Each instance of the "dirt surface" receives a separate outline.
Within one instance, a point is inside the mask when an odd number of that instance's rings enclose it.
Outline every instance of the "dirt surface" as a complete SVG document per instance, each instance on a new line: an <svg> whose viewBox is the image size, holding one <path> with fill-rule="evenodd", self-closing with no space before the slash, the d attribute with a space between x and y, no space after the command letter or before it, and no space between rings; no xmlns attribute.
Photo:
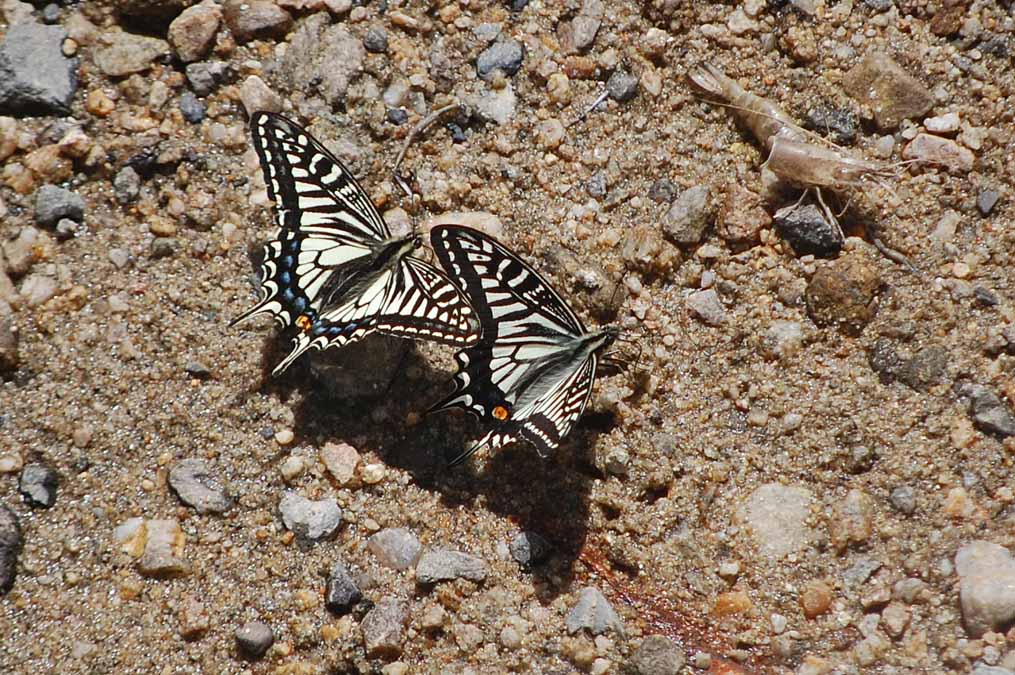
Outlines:
<svg viewBox="0 0 1015 675"><path fill-rule="evenodd" d="M961 604L956 551L976 540L1015 546L1011 438L970 412L970 384L994 392L1002 422L1015 400L1015 231L1012 206L1015 19L1004 2L631 3L529 2L283 3L289 23L271 2L254 29L226 13L201 60L228 64L212 91L195 97L176 42L131 65L142 46L96 58L121 31L163 39L184 3L123 2L80 2L47 10L70 35L79 79L68 115L22 116L0 130L2 239L6 260L0 280L0 327L18 339L13 362L0 334L0 502L16 513L23 536L13 586L0 600L0 672L264 672L760 672L964 672L1015 666L1013 616L1000 606L984 632ZM396 229L449 211L494 213L502 239L546 274L591 324L615 319L634 343L628 368L600 378L592 408L554 457L518 444L446 472L442 459L483 431L470 418L420 416L447 391L451 350L374 339L347 352L305 356L278 379L266 375L286 351L269 323L227 327L255 299L253 258L273 227L247 128L241 88L256 74L280 97L283 113L305 124L349 163ZM804 122L815 108L852 114L856 156L892 165L925 122L918 118L880 129L873 112L843 90L849 72L871 49L886 53L930 93L933 117L955 112L961 126L939 133L976 157L972 169L913 165L843 194L846 246L826 258L798 257L767 221L799 194L774 188L762 171L764 149L725 109L703 100L685 79L688 68L707 61ZM418 585L413 571L387 568L366 542L385 528L407 528L426 549L451 548L485 560L486 578ZM331 539L306 542L284 527L278 505L287 492L338 502L344 521ZM169 488L169 471L187 458L201 458L234 501L224 513L199 513ZM114 535L130 518L178 521L184 537L172 540L180 569L145 570L143 534ZM693 186L708 187L703 237L678 246L664 228L673 200ZM37 221L38 187L65 186L85 200L71 237ZM625 627L568 630L568 618L587 585L601 589ZM468 107L433 124L410 148L402 167L419 197L406 200L389 172L406 136L425 115L455 99ZM328 573L337 560L347 565L364 599L343 616L324 607ZM476 76L489 44L508 39L525 47L518 72ZM33 464L58 473L55 505L33 506L18 489ZM275 642L260 659L241 654L234 633L250 620L270 625ZM402 601L391 645L370 648L367 613ZM509 545L524 530L550 542L548 560L523 566ZM328 443L348 443L360 456L344 480L319 459ZM15 16L41 22L45 10L6 1L2 36ZM643 639L656 633L677 646L651 664ZM870 244L874 231L917 270L887 259ZM633 98L610 76L619 71L638 78ZM326 48L343 50L319 74L313 63ZM580 119L609 83L612 96ZM363 352L390 357L364 366Z"/></svg>

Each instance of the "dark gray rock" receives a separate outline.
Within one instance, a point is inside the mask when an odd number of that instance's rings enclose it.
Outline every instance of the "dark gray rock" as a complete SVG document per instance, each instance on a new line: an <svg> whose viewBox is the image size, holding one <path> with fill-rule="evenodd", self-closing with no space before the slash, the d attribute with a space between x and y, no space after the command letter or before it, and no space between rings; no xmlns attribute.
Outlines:
<svg viewBox="0 0 1015 675"><path fill-rule="evenodd" d="M187 65L185 71L189 85L197 96L207 96L223 83L227 81L230 71L228 64L220 61L204 61Z"/></svg>
<svg viewBox="0 0 1015 675"><path fill-rule="evenodd" d="M177 462L170 471L168 480L171 488L184 503L194 508L199 513L220 513L229 509L233 502L219 480L213 474L207 462L200 458L189 458Z"/></svg>
<svg viewBox="0 0 1015 675"><path fill-rule="evenodd" d="M38 223L45 226L54 226L61 218L67 218L80 223L84 216L85 202L80 196L71 191L52 184L46 184L37 189L35 197L35 218Z"/></svg>
<svg viewBox="0 0 1015 675"><path fill-rule="evenodd" d="M705 185L697 185L683 191L672 204L662 219L662 226L664 235L675 243L682 246L695 246L703 240L705 233L713 218L714 212L711 204L709 187Z"/></svg>
<svg viewBox="0 0 1015 675"><path fill-rule="evenodd" d="M922 349L900 366L897 376L900 381L916 391L925 391L945 380L949 356L948 352L940 346L929 346Z"/></svg>
<svg viewBox="0 0 1015 675"><path fill-rule="evenodd" d="M544 538L533 531L521 531L513 538L509 545L511 555L520 564L527 567L540 564L549 557L551 550L551 544Z"/></svg>
<svg viewBox="0 0 1015 675"><path fill-rule="evenodd" d="M417 537L411 532L404 528L389 528L380 531L371 536L368 541L368 548L384 566L397 570L402 570L415 565L419 558L421 551L421 545Z"/></svg>
<svg viewBox="0 0 1015 675"><path fill-rule="evenodd" d="M325 605L328 610L337 614L347 614L362 598L362 593L356 581L350 574L346 566L341 562L336 562L331 569L328 580L325 601Z"/></svg>
<svg viewBox="0 0 1015 675"><path fill-rule="evenodd" d="M600 635L609 630L620 635L624 635L624 626L622 621L603 594L596 587L585 587L580 593L578 600L575 606L568 614L565 620L566 628L570 634L574 634L583 629L587 629L594 635Z"/></svg>
<svg viewBox="0 0 1015 675"><path fill-rule="evenodd" d="M391 123L397 125L405 124L408 120L408 114L403 108L392 108L387 110L386 115L387 120Z"/></svg>
<svg viewBox="0 0 1015 675"><path fill-rule="evenodd" d="M859 124L856 114L848 110L824 106L809 109L806 115L804 127L827 136L835 143L839 145L853 145L856 141Z"/></svg>
<svg viewBox="0 0 1015 675"><path fill-rule="evenodd" d="M891 340L884 338L878 338L872 347L868 355L868 361L873 371L877 373L882 384L891 384L896 378L903 365L903 362Z"/></svg>
<svg viewBox="0 0 1015 675"><path fill-rule="evenodd" d="M648 191L648 197L658 203L669 203L674 201L679 193L679 187L667 178L662 178L655 181Z"/></svg>
<svg viewBox="0 0 1015 675"><path fill-rule="evenodd" d="M265 623L259 621L247 622L235 631L235 637L238 647L244 655L256 659L262 657L274 642L274 634L272 628Z"/></svg>
<svg viewBox="0 0 1015 675"><path fill-rule="evenodd" d="M840 229L833 223L828 222L820 209L812 204L788 206L778 210L773 217L775 226L780 235L788 242L798 256L811 255L826 257L836 255L841 249L845 242Z"/></svg>
<svg viewBox="0 0 1015 675"><path fill-rule="evenodd" d="M389 596L381 599L364 617L360 625L366 650L367 657L394 657L401 653L405 630L405 626L408 620L408 610L405 602Z"/></svg>
<svg viewBox="0 0 1015 675"><path fill-rule="evenodd" d="M969 413L977 427L986 432L1002 438L1015 436L1015 415L992 390L982 385L976 384L966 384L960 388L959 395L969 400Z"/></svg>
<svg viewBox="0 0 1015 675"><path fill-rule="evenodd" d="M385 53L388 48L388 37L384 28L379 26L374 26L368 30L363 39L363 45L367 52L374 53Z"/></svg>
<svg viewBox="0 0 1015 675"><path fill-rule="evenodd" d="M911 515L916 510L916 492L913 487L906 485L901 485L893 489L890 494L890 500L894 508L907 515Z"/></svg>
<svg viewBox="0 0 1015 675"><path fill-rule="evenodd" d="M125 205L133 202L137 197L139 193L141 184L141 178L135 169L130 166L124 166L117 174L113 181L114 195L118 203Z"/></svg>
<svg viewBox="0 0 1015 675"><path fill-rule="evenodd" d="M624 664L622 671L626 675L677 675L684 666L686 659L682 649L667 637L660 635L651 635L645 638Z"/></svg>
<svg viewBox="0 0 1015 675"><path fill-rule="evenodd" d="M78 85L78 60L64 57L62 50L62 44L67 35L63 27L42 25L31 22L22 22L9 27L5 38L0 45L0 113L12 113L17 115L38 114L65 114L69 112L69 108Z"/></svg>
<svg viewBox="0 0 1015 675"><path fill-rule="evenodd" d="M58 475L52 468L39 464L29 464L24 466L19 480L19 490L30 505L49 509L55 503L58 483Z"/></svg>
<svg viewBox="0 0 1015 675"><path fill-rule="evenodd" d="M197 124L204 120L206 113L206 107L192 92L184 92L181 96L179 102L179 106L184 119L193 124Z"/></svg>
<svg viewBox="0 0 1015 675"><path fill-rule="evenodd" d="M326 539L332 536L342 522L342 511L334 498L313 501L290 491L281 500L279 508L284 525L298 536L311 541Z"/></svg>
<svg viewBox="0 0 1015 675"><path fill-rule="evenodd" d="M491 79L497 70L510 77L517 73L521 66L524 59L524 49L520 42L510 39L497 41L482 52L477 59L476 64L478 76L484 79Z"/></svg>
<svg viewBox="0 0 1015 675"><path fill-rule="evenodd" d="M22 544L22 534L18 520L14 512L4 505L0 505L0 595L5 594L13 585L16 574L17 560Z"/></svg>
<svg viewBox="0 0 1015 675"><path fill-rule="evenodd" d="M634 75L623 69L616 69L606 83L606 88L610 97L616 101L621 102L625 102L632 99L637 95L639 86L638 78Z"/></svg>
<svg viewBox="0 0 1015 675"><path fill-rule="evenodd" d="M416 581L422 584L430 584L457 579L466 579L479 583L486 579L488 572L488 567L485 561L477 557L462 552L445 550L429 551L421 556L416 567Z"/></svg>

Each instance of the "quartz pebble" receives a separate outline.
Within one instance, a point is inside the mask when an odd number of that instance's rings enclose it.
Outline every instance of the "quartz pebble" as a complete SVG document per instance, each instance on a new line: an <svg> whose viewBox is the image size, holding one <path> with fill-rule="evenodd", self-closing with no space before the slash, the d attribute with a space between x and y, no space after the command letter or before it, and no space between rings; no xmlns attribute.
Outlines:
<svg viewBox="0 0 1015 675"><path fill-rule="evenodd" d="M587 629L594 635L600 635L608 631L612 631L620 635L624 635L624 626L622 621L603 594L596 587L586 587L581 590L577 602L565 619L565 623L568 633L574 634L583 629Z"/></svg>
<svg viewBox="0 0 1015 675"><path fill-rule="evenodd" d="M947 135L957 132L960 126L960 121L959 116L953 112L939 116L926 118L924 121L924 126L928 132L940 135Z"/></svg>
<svg viewBox="0 0 1015 675"><path fill-rule="evenodd" d="M288 492L281 501L279 507L285 527L297 535L308 540L315 541L330 538L342 522L342 511L335 499L331 498L314 501L292 492Z"/></svg>
<svg viewBox="0 0 1015 675"><path fill-rule="evenodd" d="M422 584L430 584L457 579L467 579L478 583L484 581L488 573L487 563L479 558L462 552L446 550L427 551L420 557L416 567L416 581Z"/></svg>
<svg viewBox="0 0 1015 675"><path fill-rule="evenodd" d="M349 485L353 480L361 460L360 455L352 446L346 443L334 443L328 442L320 449L320 457L326 468L340 486Z"/></svg>
<svg viewBox="0 0 1015 675"><path fill-rule="evenodd" d="M810 490L804 487L788 486L776 483L768 483L759 487L750 495L737 512L737 518L747 526L762 554L767 557L778 558L800 550L814 539L814 533L806 522L810 514L810 508L813 496Z"/></svg>
<svg viewBox="0 0 1015 675"><path fill-rule="evenodd" d="M973 637L979 637L988 631L1003 631L1015 618L1015 561L1007 549L995 543L977 540L962 546L955 555L955 568L960 579L959 595L963 618L968 633Z"/></svg>
<svg viewBox="0 0 1015 675"><path fill-rule="evenodd" d="M685 303L690 313L706 324L713 326L721 326L727 321L726 311L719 299L718 295L713 288L695 292L687 296Z"/></svg>
<svg viewBox="0 0 1015 675"><path fill-rule="evenodd" d="M191 506L199 513L221 513L232 507L232 500L206 461L200 458L190 458L176 462L169 474L169 484L183 502Z"/></svg>
<svg viewBox="0 0 1015 675"><path fill-rule="evenodd" d="M397 570L406 569L416 564L419 559L422 547L419 541L413 533L403 528L388 528L380 531L371 536L368 542L368 547L382 565Z"/></svg>

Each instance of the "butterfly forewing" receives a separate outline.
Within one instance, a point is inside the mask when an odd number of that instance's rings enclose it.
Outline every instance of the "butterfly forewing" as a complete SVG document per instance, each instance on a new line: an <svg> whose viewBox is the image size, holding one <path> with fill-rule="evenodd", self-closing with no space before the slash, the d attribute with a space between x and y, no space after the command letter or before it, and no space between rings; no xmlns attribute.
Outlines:
<svg viewBox="0 0 1015 675"><path fill-rule="evenodd" d="M438 269L408 255L407 238L394 239L365 191L358 184L349 169L300 126L278 115L260 112L251 118L251 131L269 195L274 202L278 231L262 250L260 301L232 323L263 313L271 314L283 327L294 333L291 352L273 371L278 374L305 351L345 345L377 330L405 337L420 337L461 345L477 342L481 328L466 298Z"/></svg>

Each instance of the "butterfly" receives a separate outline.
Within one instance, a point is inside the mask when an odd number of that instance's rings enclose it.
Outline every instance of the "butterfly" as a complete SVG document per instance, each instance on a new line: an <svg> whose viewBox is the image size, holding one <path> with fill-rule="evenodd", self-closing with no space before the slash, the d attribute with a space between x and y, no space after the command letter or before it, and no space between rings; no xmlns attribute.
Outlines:
<svg viewBox="0 0 1015 675"><path fill-rule="evenodd" d="M441 265L459 283L479 315L483 331L481 342L456 353L459 370L454 379L455 391L430 408L430 413L453 408L463 408L494 427L480 440L449 463L453 467L484 446L496 448L520 438L532 443L543 456L556 448L582 414L590 398L600 354L618 338L619 328L612 325L589 331L561 297L536 271L495 239L478 230L458 225L441 225L430 230L431 243Z"/></svg>
<svg viewBox="0 0 1015 675"><path fill-rule="evenodd" d="M460 290L437 268L411 255L423 244L419 234L395 237L351 172L337 158L297 124L275 113L255 112L250 121L253 144L260 161L269 197L274 201L278 231L263 249L259 302L234 320L232 325L261 314L269 314L292 335L292 350L274 369L272 375L282 372L305 351L345 345L376 331L401 337L423 338L459 346L478 342L482 329L476 313Z"/></svg>

